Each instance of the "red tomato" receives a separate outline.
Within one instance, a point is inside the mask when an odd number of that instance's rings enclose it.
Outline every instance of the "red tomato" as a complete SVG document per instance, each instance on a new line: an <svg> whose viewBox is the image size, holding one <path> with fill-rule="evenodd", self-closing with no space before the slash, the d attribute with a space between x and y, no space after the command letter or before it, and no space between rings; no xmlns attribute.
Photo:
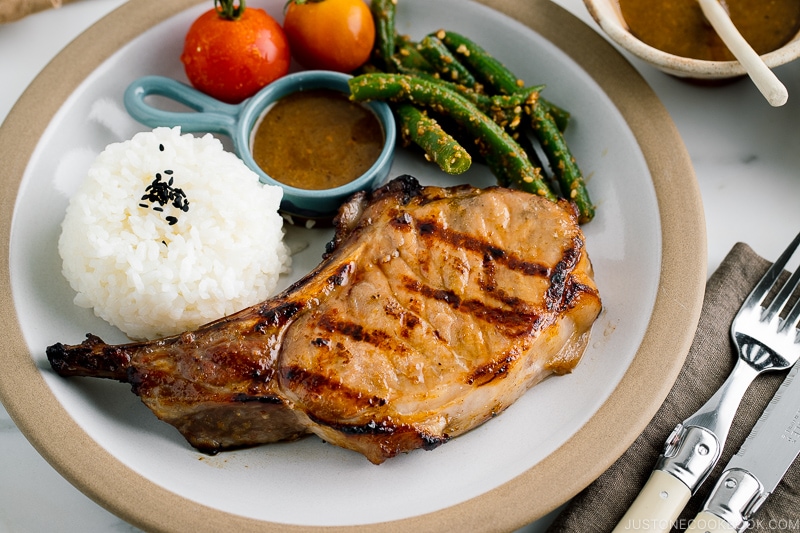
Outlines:
<svg viewBox="0 0 800 533"><path fill-rule="evenodd" d="M283 76L288 72L291 58L286 36L279 24L262 9L244 7L244 1L239 2L239 18L226 18L226 7L233 9L232 2L221 1L222 7L209 10L195 20L187 33L181 58L188 79L195 88L217 99L230 103L238 103L254 94L271 82Z"/></svg>
<svg viewBox="0 0 800 533"><path fill-rule="evenodd" d="M369 8L363 0L290 0L285 14L284 27L290 45L291 53L298 62L306 68L331 70L348 73L363 65L369 59L375 39L375 25Z"/></svg>

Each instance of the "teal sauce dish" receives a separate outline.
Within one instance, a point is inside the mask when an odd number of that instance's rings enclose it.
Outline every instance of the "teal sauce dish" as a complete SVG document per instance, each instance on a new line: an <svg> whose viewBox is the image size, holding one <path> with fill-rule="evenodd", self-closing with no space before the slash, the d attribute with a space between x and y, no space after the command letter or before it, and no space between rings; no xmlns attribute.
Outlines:
<svg viewBox="0 0 800 533"><path fill-rule="evenodd" d="M134 81L125 91L124 104L129 114L140 123L153 128L163 126L172 127L179 126L184 133L211 133L225 135L232 140L234 153L251 169L258 174L262 183L279 186L284 190L281 211L291 222L308 224L329 222L342 203L358 191L372 189L386 182L393 160L397 135L395 121L390 107L385 102L370 102L366 105L375 114L383 129L384 145L379 157L367 171L355 180L341 186L323 190L302 189L284 184L266 174L253 159L251 148L251 137L260 119L277 100L293 92L314 89L327 89L336 90L349 95L348 79L352 76L330 71L301 71L284 76L264 88L252 97L235 106L212 98L177 80L160 76L145 76ZM161 96L187 106L193 111L168 111L150 105L146 100L150 96Z"/></svg>

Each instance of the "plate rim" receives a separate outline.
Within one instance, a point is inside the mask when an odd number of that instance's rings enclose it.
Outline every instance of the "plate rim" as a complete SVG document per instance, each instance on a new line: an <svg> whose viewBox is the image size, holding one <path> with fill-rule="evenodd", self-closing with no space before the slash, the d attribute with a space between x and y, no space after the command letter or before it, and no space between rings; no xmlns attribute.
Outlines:
<svg viewBox="0 0 800 533"><path fill-rule="evenodd" d="M561 506L610 466L624 452L647 425L670 390L684 362L698 322L707 273L705 221L699 188L687 150L666 108L636 69L600 34L560 6L547 0L474 0L512 18L535 31L569 56L599 85L621 113L638 142L651 173L661 218L662 242L661 274L652 314L641 345L620 383L592 418L564 444L538 464L500 486L470 500L434 512L380 524L326 527L326 531L369 531L380 525L386 531L438 531L444 528L517 529ZM52 393L29 354L13 304L8 257L0 267L0 301L7 302L0 312L6 326L1 336L7 349L0 359L0 399L14 421L36 450L66 479L94 501L130 523L147 530L203 532L235 527L240 531L319 531L321 527L280 524L243 517L196 503L156 485L124 465L94 441L73 420ZM86 30L62 50L29 85L0 127L0 150L5 160L0 172L0 223L5 251L9 250L12 220L20 182L39 139L62 104L97 67L127 43L157 23L203 0L129 0ZM619 420L626 420L626 428L613 427ZM24 391L15 387L19 383L26 383ZM53 443L52 434L64 435Z"/></svg>

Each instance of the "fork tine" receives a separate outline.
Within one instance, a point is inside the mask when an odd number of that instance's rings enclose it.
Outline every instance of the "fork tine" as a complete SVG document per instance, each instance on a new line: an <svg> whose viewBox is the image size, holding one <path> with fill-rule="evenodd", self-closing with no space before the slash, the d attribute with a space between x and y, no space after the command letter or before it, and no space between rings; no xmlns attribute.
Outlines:
<svg viewBox="0 0 800 533"><path fill-rule="evenodd" d="M761 303L770 290L788 262L800 244L800 232L764 275L756 286L752 291L743 304L743 308L751 308L761 304Z"/></svg>
<svg viewBox="0 0 800 533"><path fill-rule="evenodd" d="M790 312L786 317L781 323L778 329L779 333L790 326L794 326L800 318L800 299L799 301L795 302ZM800 334L796 327L796 334ZM799 339L796 338L795 342L798 342Z"/></svg>
<svg viewBox="0 0 800 533"><path fill-rule="evenodd" d="M776 314L778 314L783 307L788 301L800 282L800 268L798 268L786 282L769 306L762 314L762 321L771 321Z"/></svg>

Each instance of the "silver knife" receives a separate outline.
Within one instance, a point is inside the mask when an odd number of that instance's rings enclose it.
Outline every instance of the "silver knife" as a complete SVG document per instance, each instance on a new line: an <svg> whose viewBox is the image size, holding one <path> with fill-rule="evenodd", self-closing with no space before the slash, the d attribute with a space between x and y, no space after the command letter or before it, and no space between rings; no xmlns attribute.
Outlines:
<svg viewBox="0 0 800 533"><path fill-rule="evenodd" d="M702 510L691 523L686 532L704 532L733 531L739 533L747 529L753 516L776 487L800 452L800 364L795 364L736 455L729 462L703 506Z"/></svg>
<svg viewBox="0 0 800 533"><path fill-rule="evenodd" d="M736 412L749 386L758 375L768 371L788 370L800 359L800 339L797 334L797 323L800 318L800 304L790 305L790 298L800 284L800 268L796 269L786 283L779 282L782 271L800 245L800 233L789 246L771 266L745 300L731 325L731 336L737 347L738 357L736 364L726 380L699 410L677 425L667 442L649 478L613 532L642 531L668 533L692 495L706 479L719 459ZM779 286L778 293L766 305L767 295ZM783 311L789 307L791 312L784 318Z"/></svg>

